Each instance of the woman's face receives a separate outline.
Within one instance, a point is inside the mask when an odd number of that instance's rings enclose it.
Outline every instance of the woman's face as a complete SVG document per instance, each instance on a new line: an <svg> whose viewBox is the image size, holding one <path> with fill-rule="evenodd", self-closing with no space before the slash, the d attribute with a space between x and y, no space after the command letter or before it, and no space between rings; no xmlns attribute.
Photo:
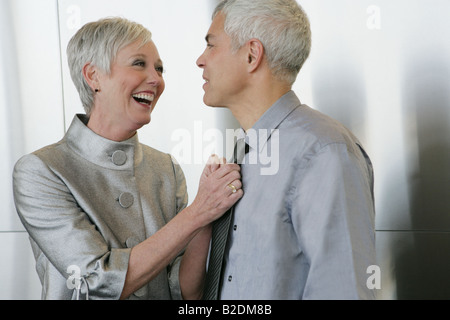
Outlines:
<svg viewBox="0 0 450 320"><path fill-rule="evenodd" d="M110 75L100 72L98 76L100 92L96 93L94 105L92 112L91 117L96 113L101 116L103 125L118 128L132 132L149 123L151 119L151 114L157 102L165 87L165 83L162 76L163 70L163 65L156 47L152 41L139 48L140 40L119 50L114 61L112 62Z"/></svg>

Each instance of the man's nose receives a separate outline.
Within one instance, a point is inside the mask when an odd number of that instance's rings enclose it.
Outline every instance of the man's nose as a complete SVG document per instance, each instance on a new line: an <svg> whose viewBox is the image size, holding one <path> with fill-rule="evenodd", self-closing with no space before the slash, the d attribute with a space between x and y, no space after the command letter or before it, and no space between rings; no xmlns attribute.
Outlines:
<svg viewBox="0 0 450 320"><path fill-rule="evenodd" d="M204 63L203 54L197 59L196 63L199 68L204 68L205 64Z"/></svg>

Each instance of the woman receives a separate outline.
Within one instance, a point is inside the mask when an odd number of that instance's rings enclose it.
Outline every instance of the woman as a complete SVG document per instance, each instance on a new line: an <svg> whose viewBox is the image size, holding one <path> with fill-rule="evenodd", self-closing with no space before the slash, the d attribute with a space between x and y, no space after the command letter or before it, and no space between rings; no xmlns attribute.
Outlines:
<svg viewBox="0 0 450 320"><path fill-rule="evenodd" d="M239 166L231 164L221 166L215 162L208 163L201 176L198 193L191 205L187 207L187 195L184 175L179 165L168 155L139 143L137 130L150 122L150 116L165 86L162 75L163 65L149 31L139 24L120 18L108 18L84 25L70 41L67 51L71 73L87 115L76 115L64 138L60 141L23 157L16 164L13 175L14 194L17 211L29 235L36 262L36 268L42 284L42 299L71 299L80 297L103 299L192 299L201 297L203 282L211 232L211 222L217 219L242 196ZM234 185L239 190L235 192L230 185Z"/></svg>

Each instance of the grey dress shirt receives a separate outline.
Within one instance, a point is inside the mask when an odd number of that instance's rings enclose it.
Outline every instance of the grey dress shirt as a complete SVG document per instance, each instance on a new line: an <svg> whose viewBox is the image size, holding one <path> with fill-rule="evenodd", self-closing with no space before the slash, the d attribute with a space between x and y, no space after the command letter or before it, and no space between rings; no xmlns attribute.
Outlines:
<svg viewBox="0 0 450 320"><path fill-rule="evenodd" d="M16 208L19 216L29 235L36 262L36 269L42 284L42 299L72 299L76 298L105 299L118 299L123 289L131 248L155 233L187 205L187 193L184 173L171 156L139 143L137 135L126 141L120 142L111 141L97 135L86 126L87 118L83 115L76 115L63 140L25 156L18 161L13 172L13 185ZM178 275L181 256L178 256L170 266L149 283L134 293L129 299L181 299Z"/></svg>
<svg viewBox="0 0 450 320"><path fill-rule="evenodd" d="M375 216L373 192L373 169L369 158L354 135L338 122L301 103L291 90L277 101L246 134L250 149L241 168L244 196L235 207L225 258L220 299L372 299L376 297L374 289L368 289L366 282L369 276L366 268L376 264L374 220Z"/></svg>

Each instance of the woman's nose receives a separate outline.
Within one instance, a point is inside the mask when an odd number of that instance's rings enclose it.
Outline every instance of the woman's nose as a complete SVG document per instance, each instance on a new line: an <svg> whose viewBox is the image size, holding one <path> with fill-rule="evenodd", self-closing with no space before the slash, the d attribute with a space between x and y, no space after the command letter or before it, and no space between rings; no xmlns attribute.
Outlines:
<svg viewBox="0 0 450 320"><path fill-rule="evenodd" d="M153 87L159 87L161 84L161 80L153 79L155 80L151 80L147 82L147 83Z"/></svg>
<svg viewBox="0 0 450 320"><path fill-rule="evenodd" d="M162 81L162 76L157 73L155 69L154 71L150 72L147 79L147 83L155 87L157 87L161 85Z"/></svg>

